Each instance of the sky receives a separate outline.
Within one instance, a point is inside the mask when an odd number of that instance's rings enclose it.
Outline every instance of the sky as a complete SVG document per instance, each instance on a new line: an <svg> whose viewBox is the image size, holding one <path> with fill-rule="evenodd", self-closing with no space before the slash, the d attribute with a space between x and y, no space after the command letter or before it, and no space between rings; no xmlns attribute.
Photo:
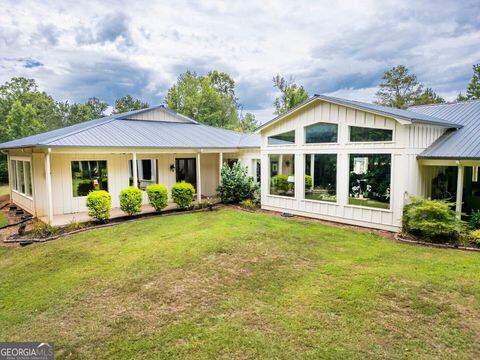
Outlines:
<svg viewBox="0 0 480 360"><path fill-rule="evenodd" d="M447 100L453 100L466 86L472 75L472 65L480 62L480 1L357 0L339 1L269 1L107 1L41 1L3 0L0 15L0 84L15 76L34 78L42 89L61 101L82 102L94 95L112 105L116 98L129 94L147 101L152 105L163 103L168 88L174 84L179 74L189 70L202 74L214 69L227 72L236 82L237 94L245 112L253 112L261 123L273 117L273 101L278 94L272 84L272 77L279 74L304 86L310 94L326 94L362 101L372 102L384 71L398 64L405 64L417 77L420 82L433 89Z"/></svg>

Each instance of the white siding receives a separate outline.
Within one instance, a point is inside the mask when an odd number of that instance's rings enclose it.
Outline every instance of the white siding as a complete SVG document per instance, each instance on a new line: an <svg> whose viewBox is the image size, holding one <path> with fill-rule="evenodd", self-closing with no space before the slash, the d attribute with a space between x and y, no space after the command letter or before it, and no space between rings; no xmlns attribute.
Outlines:
<svg viewBox="0 0 480 360"><path fill-rule="evenodd" d="M262 208L271 210L282 211L334 221L390 230L398 230L401 225L402 210L407 194L422 195L426 192L425 183L420 177L420 168L415 157L445 132L445 128L427 125L402 125L393 119L330 103L317 101L275 123L261 131L262 139L261 155L262 161ZM391 180L391 202L388 210L348 205L349 187L349 155L355 153L387 153L392 155ZM337 166L337 203L333 204L304 199L304 155L313 153L338 153ZM295 198L291 198L269 195L269 177L268 154L295 154L295 171L296 177ZM325 144L305 144L304 127L319 122L338 123L338 142ZM377 143L370 142L358 143L349 143L349 126L359 126L393 130L393 141ZM296 136L294 145L268 145L268 136L287 132L295 129Z"/></svg>

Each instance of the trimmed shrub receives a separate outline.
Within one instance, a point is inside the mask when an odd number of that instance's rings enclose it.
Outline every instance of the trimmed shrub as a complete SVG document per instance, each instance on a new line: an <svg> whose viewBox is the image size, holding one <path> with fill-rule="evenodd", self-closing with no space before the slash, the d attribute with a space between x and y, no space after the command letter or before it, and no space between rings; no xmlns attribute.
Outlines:
<svg viewBox="0 0 480 360"><path fill-rule="evenodd" d="M120 206L121 210L128 214L130 216L141 212L142 206L143 195L141 190L133 186L128 188L121 191L119 196L120 202Z"/></svg>
<svg viewBox="0 0 480 360"><path fill-rule="evenodd" d="M313 183L312 176L308 175L305 175L305 187L306 189L311 188Z"/></svg>
<svg viewBox="0 0 480 360"><path fill-rule="evenodd" d="M172 188L171 191L172 198L179 208L184 209L189 207L193 201L193 197L195 193L195 189L192 184L183 181L175 184Z"/></svg>
<svg viewBox="0 0 480 360"><path fill-rule="evenodd" d="M154 207L156 211L160 211L165 208L168 204L168 191L166 186L161 184L153 184L146 187L146 190L150 204Z"/></svg>
<svg viewBox="0 0 480 360"><path fill-rule="evenodd" d="M111 195L107 191L101 190L96 190L90 192L87 197L86 204L87 208L89 209L88 214L99 221L107 221L110 217L110 211L112 204L111 199Z"/></svg>
<svg viewBox="0 0 480 360"><path fill-rule="evenodd" d="M235 203L239 203L243 200L253 198L258 186L254 181L252 177L248 176L248 170L238 162L229 167L228 163L223 165L221 171L221 183L217 190L223 203L227 204Z"/></svg>
<svg viewBox="0 0 480 360"><path fill-rule="evenodd" d="M468 235L468 242L476 246L480 246L480 229L479 229L471 231Z"/></svg>
<svg viewBox="0 0 480 360"><path fill-rule="evenodd" d="M446 242L458 239L464 228L464 222L456 218L456 213L452 209L453 203L443 200L433 200L418 198L411 198L409 204L405 205L403 212L402 225L404 232L420 236L427 240L437 242Z"/></svg>

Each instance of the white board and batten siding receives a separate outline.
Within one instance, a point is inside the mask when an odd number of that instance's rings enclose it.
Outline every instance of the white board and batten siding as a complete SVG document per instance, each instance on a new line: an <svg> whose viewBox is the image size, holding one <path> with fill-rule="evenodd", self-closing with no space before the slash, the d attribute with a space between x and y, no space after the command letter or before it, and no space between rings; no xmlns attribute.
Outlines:
<svg viewBox="0 0 480 360"><path fill-rule="evenodd" d="M421 180L420 168L415 157L446 131L445 127L417 124L403 125L394 119L323 101L316 101L261 130L262 140L261 150L262 178L262 208L269 210L279 211L356 225L395 231L400 228L402 211L407 195L424 195L427 188ZM349 190L349 154L368 154L378 153L391 154L391 196L390 209L379 209L348 204ZM337 154L337 203L331 203L304 199L304 154ZM291 198L269 194L270 171L269 166L269 158L270 154L295 154L295 197ZM338 143L305 144L305 127L319 122L333 123L338 124ZM388 129L393 131L393 142L349 142L349 126ZM295 129L295 144L279 145L268 145L268 137L287 132Z"/></svg>

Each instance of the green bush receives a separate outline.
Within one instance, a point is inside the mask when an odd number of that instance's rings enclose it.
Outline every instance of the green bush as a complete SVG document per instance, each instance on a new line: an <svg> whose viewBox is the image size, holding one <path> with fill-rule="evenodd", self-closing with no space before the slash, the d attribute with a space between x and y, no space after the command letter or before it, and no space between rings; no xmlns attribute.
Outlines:
<svg viewBox="0 0 480 360"><path fill-rule="evenodd" d="M469 223L469 227L474 230L476 229L480 229L480 210L473 210L470 217Z"/></svg>
<svg viewBox="0 0 480 360"><path fill-rule="evenodd" d="M458 239L464 228L464 223L456 218L456 213L452 209L453 203L443 200L433 200L418 198L411 198L409 204L405 205L403 212L402 224L403 232L423 237L425 240L437 242L446 242Z"/></svg>
<svg viewBox="0 0 480 360"><path fill-rule="evenodd" d="M471 231L468 235L468 242L476 246L480 246L480 229L479 229Z"/></svg>
<svg viewBox="0 0 480 360"><path fill-rule="evenodd" d="M52 236L56 234L59 230L59 228L40 221L38 221L33 224L31 232L33 238L44 238Z"/></svg>
<svg viewBox="0 0 480 360"><path fill-rule="evenodd" d="M280 175L273 176L271 179L271 187L274 192L283 193L284 193L288 192L291 188L292 184L288 182L288 177L289 176L280 174Z"/></svg>
<svg viewBox="0 0 480 360"><path fill-rule="evenodd" d="M119 196L120 200L120 206L121 210L131 216L137 213L140 213L142 209L142 205L143 195L141 190L133 186L128 188L121 191Z"/></svg>
<svg viewBox="0 0 480 360"><path fill-rule="evenodd" d="M193 197L195 193L195 189L192 184L183 181L175 184L172 188L171 191L172 198L179 208L183 209L189 207L193 201Z"/></svg>
<svg viewBox="0 0 480 360"><path fill-rule="evenodd" d="M198 204L198 208L200 209L204 209L207 208L211 210L212 210L214 205L211 199L209 198L205 199L207 200L202 201Z"/></svg>
<svg viewBox="0 0 480 360"><path fill-rule="evenodd" d="M112 204L111 199L111 195L107 191L101 190L96 190L90 192L87 197L86 205L89 210L88 215L100 221L107 221L110 217L110 211Z"/></svg>
<svg viewBox="0 0 480 360"><path fill-rule="evenodd" d="M253 210L257 208L256 204L255 203L252 199L246 199L240 202L240 207L245 208L243 209Z"/></svg>
<svg viewBox="0 0 480 360"><path fill-rule="evenodd" d="M221 171L221 183L217 190L223 203L227 204L238 203L246 199L254 197L254 193L258 189L258 185L254 181L252 177L248 176L247 168L241 165L242 164L238 162L229 167L228 163L223 165Z"/></svg>
<svg viewBox="0 0 480 360"><path fill-rule="evenodd" d="M165 208L168 204L168 191L166 186L161 184L153 184L146 187L146 190L150 204L154 207L156 211L160 211Z"/></svg>
<svg viewBox="0 0 480 360"><path fill-rule="evenodd" d="M305 187L306 189L311 188L313 183L312 176L308 175L305 175Z"/></svg>

